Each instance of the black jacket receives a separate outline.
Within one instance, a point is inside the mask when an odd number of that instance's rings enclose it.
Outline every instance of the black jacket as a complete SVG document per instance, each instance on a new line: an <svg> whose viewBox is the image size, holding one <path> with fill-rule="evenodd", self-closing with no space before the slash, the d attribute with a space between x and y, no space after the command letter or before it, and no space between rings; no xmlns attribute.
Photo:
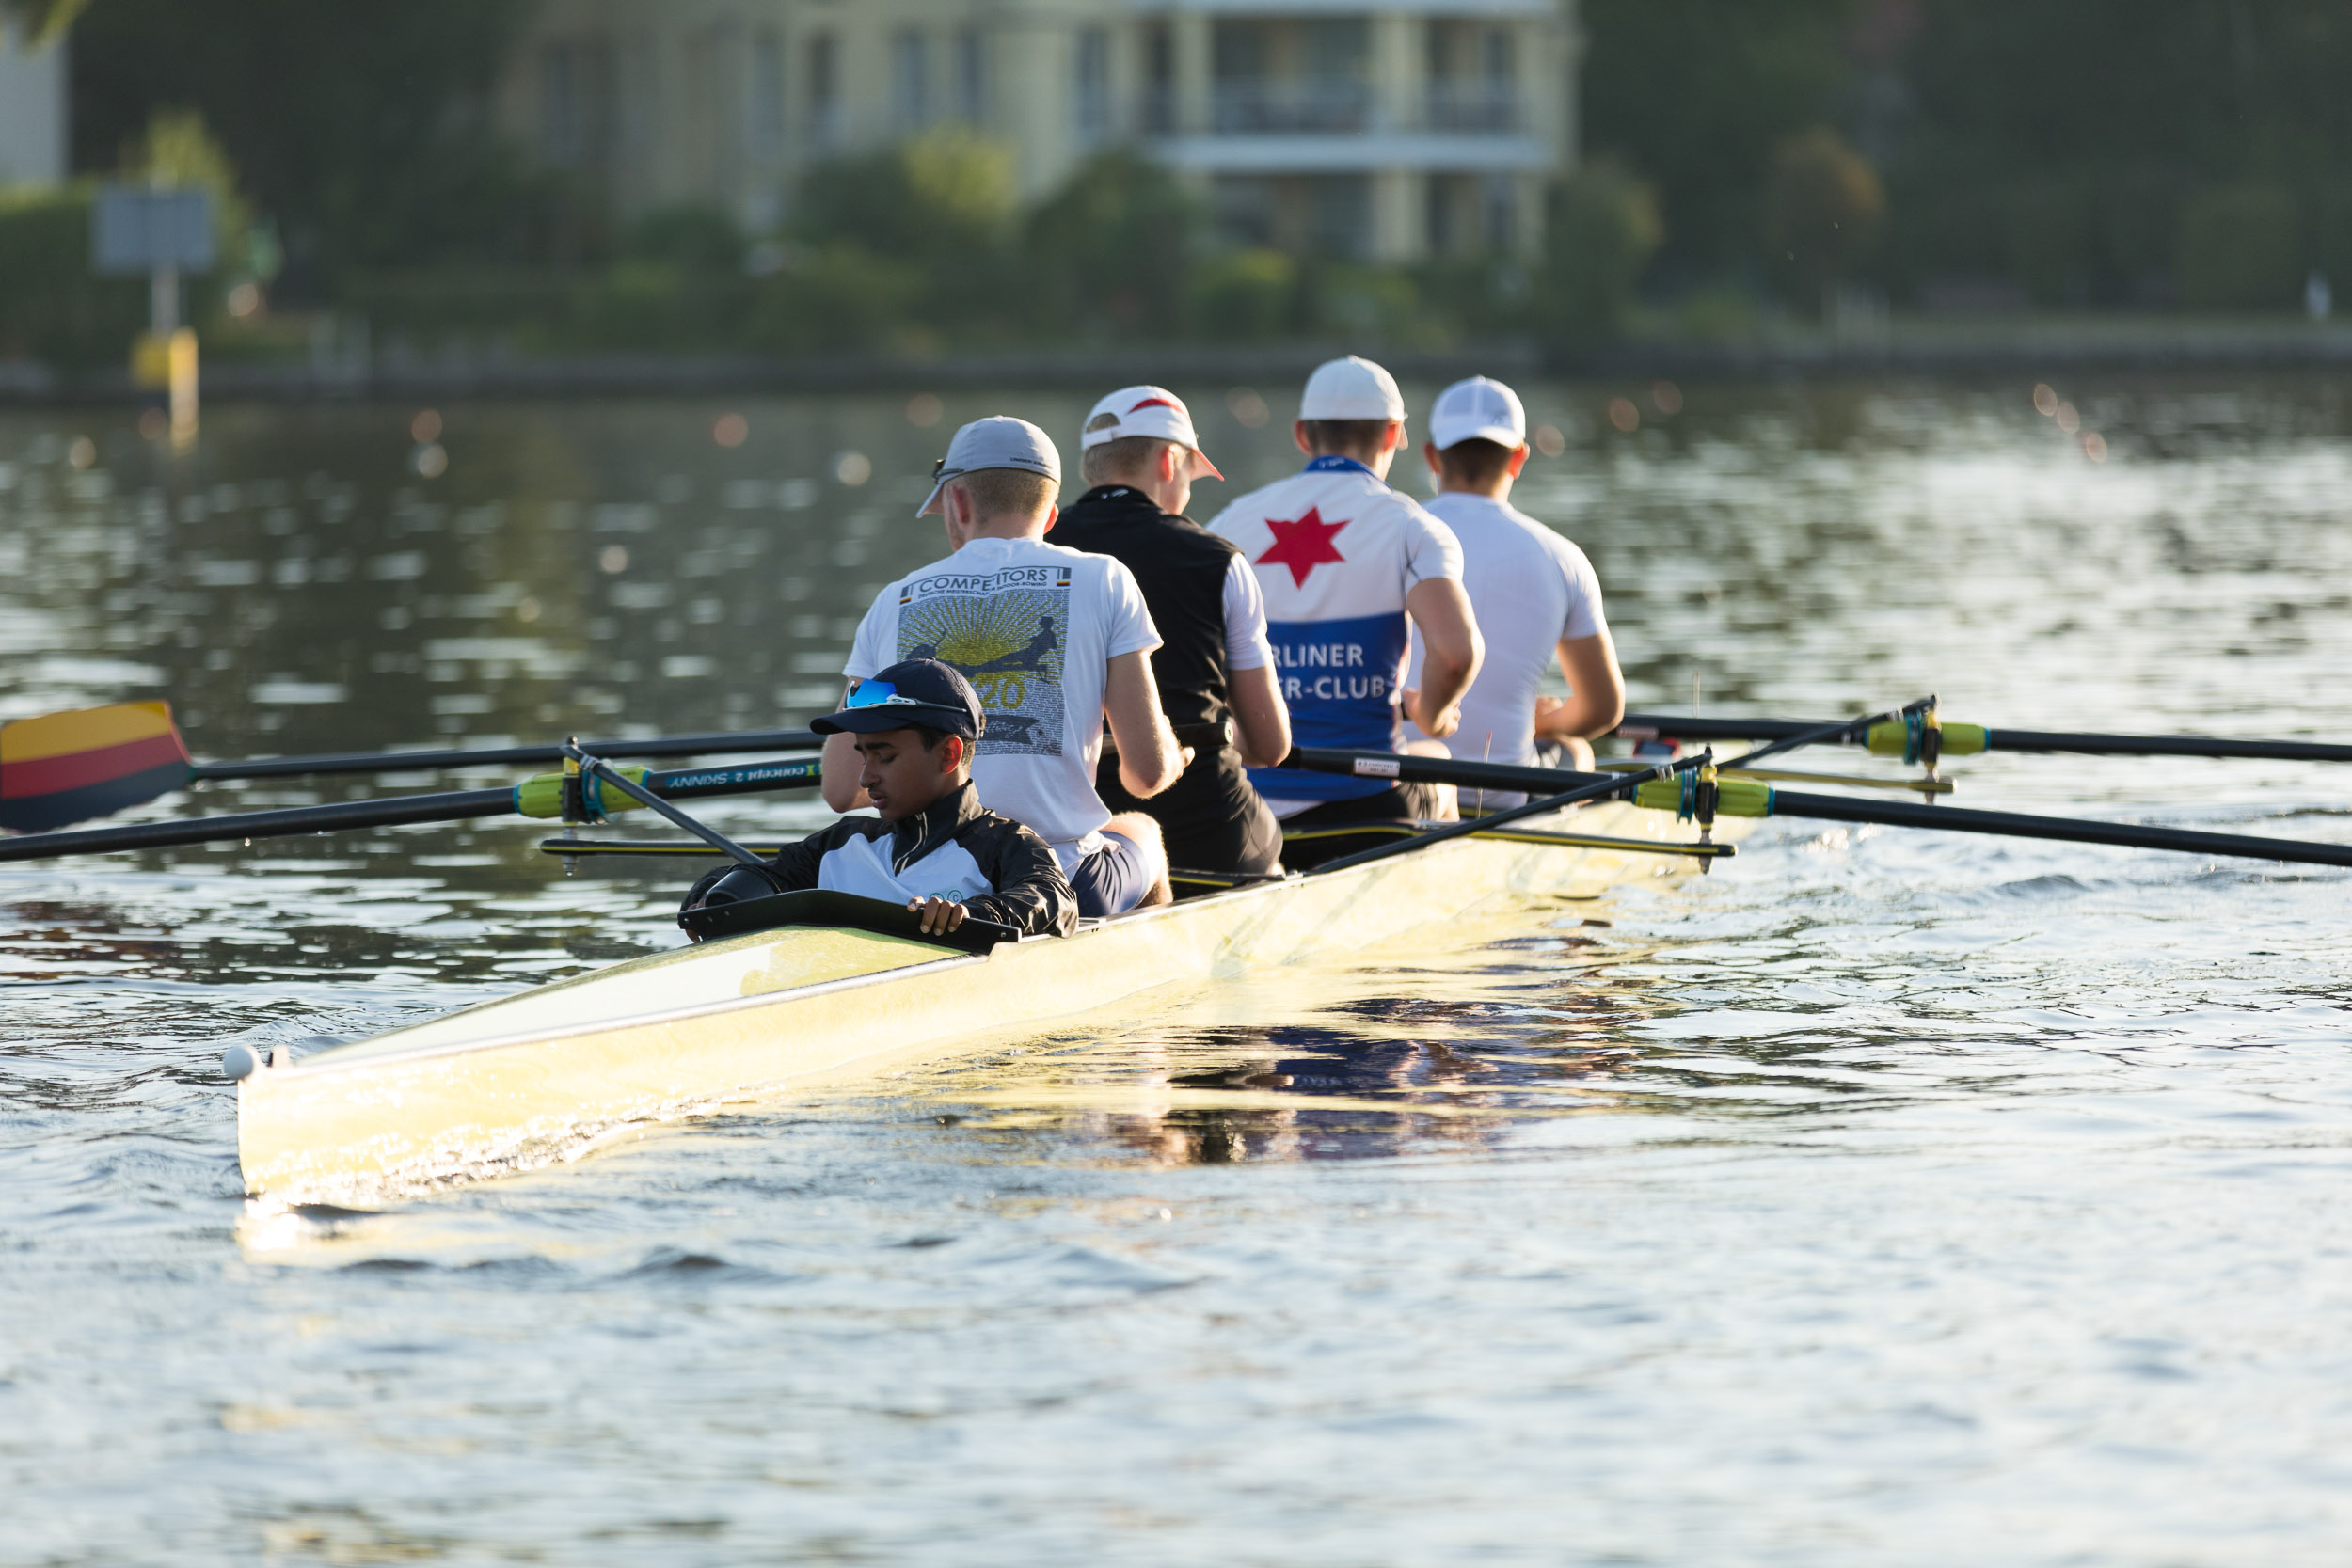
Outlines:
<svg viewBox="0 0 2352 1568"><path fill-rule="evenodd" d="M1163 707L1181 742L1205 752L1220 748L1230 709L1230 682L1223 599L1226 578L1238 548L1188 518L1163 513L1143 492L1120 483L1093 487L1060 514L1049 538L1052 544L1118 558L1133 571L1163 642L1150 659Z"/></svg>
<svg viewBox="0 0 2352 1568"><path fill-rule="evenodd" d="M783 847L770 864L779 893L818 887L824 856L852 840L890 838L891 866L900 870L954 841L970 855L994 892L963 901L969 915L1012 927L1025 935L1068 935L1079 920L1075 895L1051 847L1028 828L980 806L975 786L969 782L919 813L893 824L869 816L849 816L796 844ZM710 884L735 868L730 865L707 874L687 895L685 905L691 908Z"/></svg>

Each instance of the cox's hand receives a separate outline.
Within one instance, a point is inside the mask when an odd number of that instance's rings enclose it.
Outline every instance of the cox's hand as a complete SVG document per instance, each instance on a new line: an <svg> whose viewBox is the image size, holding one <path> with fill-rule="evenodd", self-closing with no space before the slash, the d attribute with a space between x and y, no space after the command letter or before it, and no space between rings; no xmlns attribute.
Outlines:
<svg viewBox="0 0 2352 1568"><path fill-rule="evenodd" d="M965 921L969 912L962 904L934 896L927 900L919 898L909 901L908 909L921 916L920 930L926 934L952 932Z"/></svg>

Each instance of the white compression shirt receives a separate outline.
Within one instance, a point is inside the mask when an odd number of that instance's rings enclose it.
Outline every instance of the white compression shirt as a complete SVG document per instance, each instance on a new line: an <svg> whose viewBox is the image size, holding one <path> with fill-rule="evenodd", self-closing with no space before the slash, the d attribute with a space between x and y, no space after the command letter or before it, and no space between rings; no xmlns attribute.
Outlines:
<svg viewBox="0 0 2352 1568"><path fill-rule="evenodd" d="M1255 573L1245 558L1236 554L1230 562L1222 593L1226 649L1229 668L1236 671L1261 668L1272 662L1264 601Z"/></svg>
<svg viewBox="0 0 2352 1568"><path fill-rule="evenodd" d="M1526 766L1534 764L1534 710L1541 684L1556 662L1559 642L1591 637L1606 629L1598 578L1582 551L1571 542L1510 505L1478 495L1450 492L1434 497L1426 506L1456 533L1464 559L1464 582L1486 645L1485 660L1462 704L1459 728L1443 743L1456 758ZM1489 792L1484 799L1489 807L1517 803L1517 797ZM1411 679L1419 680L1422 650L1416 638Z"/></svg>

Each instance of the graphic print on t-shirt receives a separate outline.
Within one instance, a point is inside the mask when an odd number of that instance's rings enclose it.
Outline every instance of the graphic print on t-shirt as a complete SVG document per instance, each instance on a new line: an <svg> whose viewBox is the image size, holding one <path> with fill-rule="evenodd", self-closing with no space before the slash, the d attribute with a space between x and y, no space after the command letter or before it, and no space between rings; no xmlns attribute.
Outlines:
<svg viewBox="0 0 2352 1568"><path fill-rule="evenodd" d="M1295 586L1303 588L1316 566L1328 563L1344 564L1345 559L1334 546L1333 537L1348 526L1349 518L1326 524L1318 507L1310 507L1302 516L1293 519L1265 518L1275 543L1255 560L1254 564L1285 566L1292 574Z"/></svg>
<svg viewBox="0 0 2352 1568"><path fill-rule="evenodd" d="M936 575L911 582L901 591L897 658L935 658L961 672L974 686L987 717L986 732L977 749L978 754L1060 755L1063 749L1064 710L1061 682L1069 633L1071 568L1042 565L1015 567L979 576Z"/></svg>

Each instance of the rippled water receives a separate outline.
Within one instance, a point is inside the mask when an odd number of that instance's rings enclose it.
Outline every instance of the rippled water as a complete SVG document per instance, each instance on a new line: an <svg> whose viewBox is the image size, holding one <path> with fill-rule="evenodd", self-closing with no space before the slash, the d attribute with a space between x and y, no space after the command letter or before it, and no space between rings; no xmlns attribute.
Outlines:
<svg viewBox="0 0 2352 1568"><path fill-rule="evenodd" d="M1224 986L1129 1033L996 1043L847 1090L619 1138L573 1164L362 1214L246 1212L221 1045L362 1031L671 942L668 879L640 868L560 879L524 825L384 832L0 871L0 1562L1254 1562L2333 1563L2352 1520L2352 1362L2337 1317L2352 1295L2352 948L2344 874L2050 845L1772 824L1714 876L1559 906L1311 977ZM443 408L446 475L421 478L409 407L215 411L197 452L174 460L109 415L0 415L0 713L164 693L201 755L791 721L822 703L870 589L935 548L908 515L947 427L1001 407L1070 430L1083 398L954 399L928 430L898 397L749 404L741 447L714 445L715 404ZM2352 420L2328 383L2061 387L2108 448L2094 464L2014 387L1692 388L1671 420L1637 388L1543 387L1529 401L1566 439L1523 496L1593 551L1643 704L1825 715L1941 692L1947 716L1998 724L2340 735L2350 729ZM2344 839L2346 774L2273 765L1992 758L1963 763L1963 801ZM1203 388L1212 453L1243 483L1286 466L1279 429L1244 427ZM816 821L804 801L714 810L745 832ZM1647 427L1621 438L1598 416L1614 393L1643 397Z"/></svg>

